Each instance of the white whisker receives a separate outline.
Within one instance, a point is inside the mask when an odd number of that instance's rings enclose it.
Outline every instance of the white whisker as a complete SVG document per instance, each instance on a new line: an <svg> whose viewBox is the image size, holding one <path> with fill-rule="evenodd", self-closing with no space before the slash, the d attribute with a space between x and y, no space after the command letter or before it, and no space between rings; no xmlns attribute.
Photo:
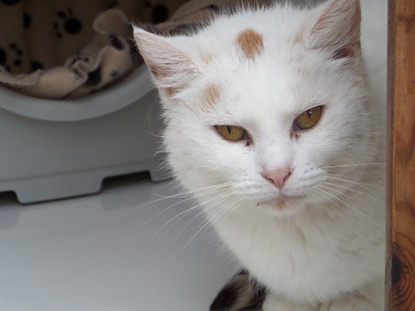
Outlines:
<svg viewBox="0 0 415 311"><path fill-rule="evenodd" d="M332 198L338 201L343 204L344 204L344 202L338 198L338 197L331 193L320 188L320 186L313 188L326 196L324 197L330 202L335 205L335 206L340 208L340 207L336 202L331 199Z"/></svg>
<svg viewBox="0 0 415 311"><path fill-rule="evenodd" d="M216 212L213 216L204 223L201 227L185 245L183 248L183 250L195 239L198 234L202 232L203 229L208 227L211 223L215 221L219 218L220 218L226 214L227 216L226 212L231 205L232 207L240 203L240 200L234 200L232 204L228 206L223 207Z"/></svg>
<svg viewBox="0 0 415 311"><path fill-rule="evenodd" d="M209 206L203 206L205 210L210 209L217 207L217 203L218 204L232 196L232 193L229 193L224 196L219 198L215 203L215 205ZM200 210L202 211L199 213L187 223L184 227L182 227L180 232L178 233L180 234L193 222L202 215L204 216L205 214L204 210ZM202 203L201 205L203 205Z"/></svg>
<svg viewBox="0 0 415 311"><path fill-rule="evenodd" d="M368 183L353 181L342 178L339 177L331 174L326 174L327 177L331 180L336 180L351 184L364 186L377 187L383 189L384 187L380 185L373 183Z"/></svg>
<svg viewBox="0 0 415 311"><path fill-rule="evenodd" d="M177 215L167 221L155 234L152 239L152 241L157 237L162 230L172 222L180 217L185 215L193 210L194 210L200 207L201 206L205 206L209 203L216 200L217 202L218 200L219 199L217 197L213 197L203 202L199 202L199 203L181 212ZM223 190L224 187L219 188L219 186L217 190L216 188L216 191ZM230 194L232 193L227 193L224 197L232 195ZM219 198L221 200L224 198L222 197L223 198Z"/></svg>
<svg viewBox="0 0 415 311"><path fill-rule="evenodd" d="M346 190L349 191L361 194L379 203L384 203L384 202L374 197L368 193L362 192L358 190L346 187L333 183L332 183L325 181L324 184L329 185L335 186ZM355 201L357 199L355 198L350 196L345 193L338 190L332 188L326 187L326 188L336 192L340 194L338 195L342 195L347 197Z"/></svg>
<svg viewBox="0 0 415 311"><path fill-rule="evenodd" d="M321 167L322 169L331 168L340 168L351 167L368 166L372 166L370 165L377 166L383 166L387 164L383 162L376 163L376 162L372 163L362 163L346 164L342 165L328 166Z"/></svg>
<svg viewBox="0 0 415 311"><path fill-rule="evenodd" d="M187 196L186 198L182 200L171 205L165 209L149 219L145 222L146 224L152 221L174 207L178 205L186 202L190 200L194 200L195 199L192 195L187 192L183 192L179 195L182 196ZM224 188L230 184L231 183L223 183L225 184L215 185L216 188L213 188L213 186L208 186L213 189L204 190L208 188L208 187L203 187L196 190L201 190L197 193L202 196L207 195L213 192L221 189ZM148 202L151 204L161 201L169 199L177 198L180 196L177 194L171 196L167 196L164 198Z"/></svg>

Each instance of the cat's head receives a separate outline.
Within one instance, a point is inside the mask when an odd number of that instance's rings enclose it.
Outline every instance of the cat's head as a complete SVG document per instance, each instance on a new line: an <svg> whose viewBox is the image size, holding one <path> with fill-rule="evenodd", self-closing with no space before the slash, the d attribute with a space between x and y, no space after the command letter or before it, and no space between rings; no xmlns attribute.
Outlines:
<svg viewBox="0 0 415 311"><path fill-rule="evenodd" d="M244 11L231 16L221 15L209 26L190 36L165 37L154 35L137 28L134 32L138 47L151 71L162 100L166 125L164 140L169 162L175 175L182 184L196 196L207 201L207 205L228 205L236 208L242 206L250 208L274 210L277 215L290 215L313 204L337 200L349 185L346 180L357 183L364 170L354 170L351 165L372 161L375 143L374 122L367 94L366 75L362 61L360 41L360 6L358 0L333 0L312 10L297 10L286 6L257 11ZM341 186L333 188L333 182Z"/></svg>

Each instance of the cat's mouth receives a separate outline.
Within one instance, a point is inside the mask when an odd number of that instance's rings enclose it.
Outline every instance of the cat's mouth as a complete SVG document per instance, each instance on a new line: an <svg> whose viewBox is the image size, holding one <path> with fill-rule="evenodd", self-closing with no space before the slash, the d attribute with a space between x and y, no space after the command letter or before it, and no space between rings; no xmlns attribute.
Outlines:
<svg viewBox="0 0 415 311"><path fill-rule="evenodd" d="M305 198L305 195L293 196L286 195L282 194L277 197L277 198L265 201L260 202L256 205L259 206L266 206L274 208L278 210L286 209L287 208L294 207L297 202Z"/></svg>

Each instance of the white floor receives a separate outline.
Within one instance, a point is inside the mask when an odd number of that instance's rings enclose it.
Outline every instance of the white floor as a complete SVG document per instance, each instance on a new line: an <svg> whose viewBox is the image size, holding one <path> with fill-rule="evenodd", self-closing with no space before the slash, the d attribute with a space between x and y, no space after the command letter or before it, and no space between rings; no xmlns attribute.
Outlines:
<svg viewBox="0 0 415 311"><path fill-rule="evenodd" d="M31 205L20 205L11 197L0 195L0 311L203 311L207 311L214 297L235 271L235 264L206 227L201 230L205 220L197 210L174 217L192 206L195 202L188 201L173 205L178 199L161 199L176 192L170 183L139 182L134 179L113 182L98 195Z"/></svg>

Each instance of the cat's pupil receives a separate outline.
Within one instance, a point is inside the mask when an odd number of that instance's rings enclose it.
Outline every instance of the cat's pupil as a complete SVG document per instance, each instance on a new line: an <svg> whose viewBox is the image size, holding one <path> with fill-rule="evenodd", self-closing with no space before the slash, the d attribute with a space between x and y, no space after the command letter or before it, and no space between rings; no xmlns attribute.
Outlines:
<svg viewBox="0 0 415 311"><path fill-rule="evenodd" d="M231 134L231 126L228 125L227 128L228 133Z"/></svg>
<svg viewBox="0 0 415 311"><path fill-rule="evenodd" d="M312 109L308 110L307 114L308 113L309 120L310 119L312 118L312 110L310 110Z"/></svg>

